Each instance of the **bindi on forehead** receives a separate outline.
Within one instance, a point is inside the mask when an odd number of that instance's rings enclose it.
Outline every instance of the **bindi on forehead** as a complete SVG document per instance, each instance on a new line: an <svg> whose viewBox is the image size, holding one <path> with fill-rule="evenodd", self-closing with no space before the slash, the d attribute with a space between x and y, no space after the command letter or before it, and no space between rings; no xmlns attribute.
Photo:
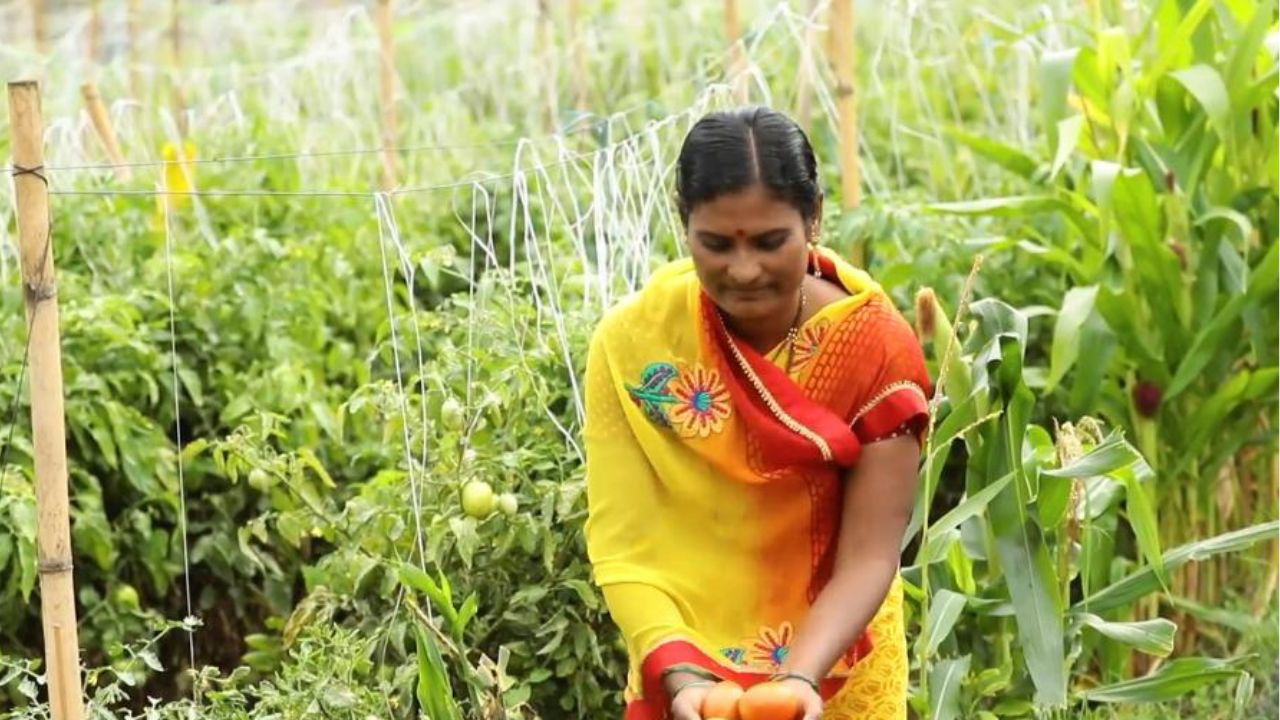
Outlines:
<svg viewBox="0 0 1280 720"><path fill-rule="evenodd" d="M740 239L745 239L747 235L746 231L741 228L737 228L734 233L735 236Z"/></svg>

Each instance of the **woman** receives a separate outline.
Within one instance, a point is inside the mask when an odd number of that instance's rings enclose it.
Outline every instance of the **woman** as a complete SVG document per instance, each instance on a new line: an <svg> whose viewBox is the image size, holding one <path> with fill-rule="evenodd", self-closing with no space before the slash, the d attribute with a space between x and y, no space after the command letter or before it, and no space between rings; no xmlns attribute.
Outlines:
<svg viewBox="0 0 1280 720"><path fill-rule="evenodd" d="M627 694L627 720L694 720L714 677L748 686L773 677L801 697L805 720L905 718L907 666L898 568L900 543L913 506L921 434L927 425L928 379L920 347L908 325L873 280L818 244L822 199L814 153L802 130L790 119L770 109L750 108L706 115L688 133L677 164L677 201L691 257L660 268L642 291L611 310L594 333L588 360L586 441L589 509L586 535L595 578L626 641L631 663Z"/></svg>

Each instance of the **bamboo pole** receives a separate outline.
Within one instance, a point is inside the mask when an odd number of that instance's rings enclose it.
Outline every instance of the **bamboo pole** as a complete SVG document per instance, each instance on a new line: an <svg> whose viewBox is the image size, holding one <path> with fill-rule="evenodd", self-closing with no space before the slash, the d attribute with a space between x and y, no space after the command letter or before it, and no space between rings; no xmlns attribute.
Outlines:
<svg viewBox="0 0 1280 720"><path fill-rule="evenodd" d="M380 100L382 115L382 185L385 190L395 186L398 173L394 148L396 144L397 132L397 120L394 103L395 87L395 71L393 37L393 13L392 0L378 0L377 5L376 21L380 50L380 69L379 78Z"/></svg>
<svg viewBox="0 0 1280 720"><path fill-rule="evenodd" d="M861 199L857 115L855 88L855 20L852 0L832 0L830 12L830 26L833 61L836 78L836 96L839 125L839 153L842 194L842 206L846 211L859 207ZM864 266L867 260L865 244L860 241L852 249L852 259L856 266Z"/></svg>
<svg viewBox="0 0 1280 720"><path fill-rule="evenodd" d="M22 275L28 327L30 385L38 525L37 551L41 601L41 614L49 688L49 699L53 720L81 720L83 715L68 503L68 485L58 311L50 227L48 186L40 173L43 166L43 125L38 84L32 81L8 83L8 97Z"/></svg>
<svg viewBox="0 0 1280 720"><path fill-rule="evenodd" d="M32 27L34 44L36 53L43 56L48 50L48 32L46 6L45 0L30 0L32 19Z"/></svg>
<svg viewBox="0 0 1280 720"><path fill-rule="evenodd" d="M813 93L814 49L818 42L818 31L814 20L820 0L810 0L807 18L812 22L806 29L802 50L801 63L797 74L796 117L797 122L807 134L811 132L812 99Z"/></svg>
<svg viewBox="0 0 1280 720"><path fill-rule="evenodd" d="M126 29L128 38L129 80L131 94L135 99L139 99L142 91L142 82L138 67L142 59L140 51L140 0L128 0L127 5Z"/></svg>
<svg viewBox="0 0 1280 720"><path fill-rule="evenodd" d="M47 39L46 6L45 0L30 0L30 5L32 16L32 24L33 36L37 53L44 54L47 49Z"/></svg>
<svg viewBox="0 0 1280 720"><path fill-rule="evenodd" d="M729 75L731 79L734 95L739 103L746 103L749 97L746 73L747 64L742 36L740 11L737 0L725 0L724 7L724 20L726 40L729 53Z"/></svg>
<svg viewBox="0 0 1280 720"><path fill-rule="evenodd" d="M569 18L570 45L572 49L573 75L575 94L575 108L580 111L585 111L588 106L588 80L584 38L581 31L580 14L580 0L569 0L568 10Z"/></svg>
<svg viewBox="0 0 1280 720"><path fill-rule="evenodd" d="M101 35L101 7L100 0L90 0L90 20L88 30L88 35L87 54L90 65L96 64L100 58Z"/></svg>
<svg viewBox="0 0 1280 720"><path fill-rule="evenodd" d="M122 181L128 181L131 176L130 170L125 164L125 160L116 134L112 125L108 112L94 83L90 82L82 85L81 89L83 98L92 123L97 134L104 147L118 179Z"/></svg>
<svg viewBox="0 0 1280 720"><path fill-rule="evenodd" d="M556 60L554 38L555 34L554 17L548 0L538 0L538 27L537 34L538 54L544 59L546 66L544 74L544 88L547 113L547 128L554 133L559 121L558 80L558 64Z"/></svg>
<svg viewBox="0 0 1280 720"><path fill-rule="evenodd" d="M180 139L186 139L189 130L186 111L187 105L184 89L181 83L180 70L182 66L182 55L183 45L182 41L181 4L180 0L171 0L171 16L170 37L173 73L171 74L173 111L177 124Z"/></svg>

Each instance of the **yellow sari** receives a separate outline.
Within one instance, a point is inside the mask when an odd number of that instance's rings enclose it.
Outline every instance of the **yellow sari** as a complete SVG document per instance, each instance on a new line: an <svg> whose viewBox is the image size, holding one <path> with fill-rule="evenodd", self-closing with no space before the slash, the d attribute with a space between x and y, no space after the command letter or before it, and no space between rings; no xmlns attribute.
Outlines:
<svg viewBox="0 0 1280 720"><path fill-rule="evenodd" d="M688 662L749 687L779 670L807 610L832 573L844 478L863 445L902 430L919 434L926 424L928 380L919 343L880 288L865 274L824 250L819 256L823 277L844 287L850 296L821 309L800 328L787 372L730 334L686 259L660 268L643 290L611 310L594 333L588 360L586 441L589 513L585 532L594 576L629 647L626 720L662 720L670 705L660 679L663 668ZM819 685L828 705L823 718L905 718L907 667L900 580L895 579L883 604L863 634Z"/></svg>

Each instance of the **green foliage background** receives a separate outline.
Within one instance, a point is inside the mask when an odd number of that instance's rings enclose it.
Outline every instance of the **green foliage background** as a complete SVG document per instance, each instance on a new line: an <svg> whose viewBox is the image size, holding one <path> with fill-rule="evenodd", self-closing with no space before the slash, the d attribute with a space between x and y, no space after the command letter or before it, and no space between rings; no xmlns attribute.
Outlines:
<svg viewBox="0 0 1280 720"><path fill-rule="evenodd" d="M618 717L625 658L585 564L578 378L590 329L605 307L680 247L667 173L685 128L704 111L734 103L726 87L720 2L581 2L582 87L564 6L540 16L535 3L406 4L395 23L400 194L374 197L378 154L322 154L377 145L376 40L365 4L221 3L185 6L182 66L166 56L167 3L148 4L136 54L124 47L123 9L106 2L106 60L94 69L83 60L84 6L52 14L53 48L40 56L20 37L0 57L4 77L41 74L52 190L54 207L80 637L94 717L217 717ZM1015 3L893 2L859 5L859 95L865 204L841 212L830 69L808 3L744 3L752 98L795 113L809 84L809 124L828 187L826 238L839 249L867 248L871 270L915 321L936 311L914 299L927 286L939 298L928 353L941 386L919 508L904 550L912 649L912 706L922 717L1267 717L1276 701L1277 80L1275 2L1176 0ZM26 387L19 388L25 338L11 201L1 217L0 407L17 409L0 485L0 714L44 718L35 563L35 508ZM127 182L98 167L104 159L80 109L77 83L96 76L130 159L158 158L184 122L198 158L242 161L136 166ZM519 511L476 520L460 510L459 487L476 478L518 498ZM185 181L200 189L260 193L172 199L167 226L154 188ZM1133 401L1139 384L1160 394L1153 413ZM185 114L171 111L174 87L186 97Z"/></svg>

